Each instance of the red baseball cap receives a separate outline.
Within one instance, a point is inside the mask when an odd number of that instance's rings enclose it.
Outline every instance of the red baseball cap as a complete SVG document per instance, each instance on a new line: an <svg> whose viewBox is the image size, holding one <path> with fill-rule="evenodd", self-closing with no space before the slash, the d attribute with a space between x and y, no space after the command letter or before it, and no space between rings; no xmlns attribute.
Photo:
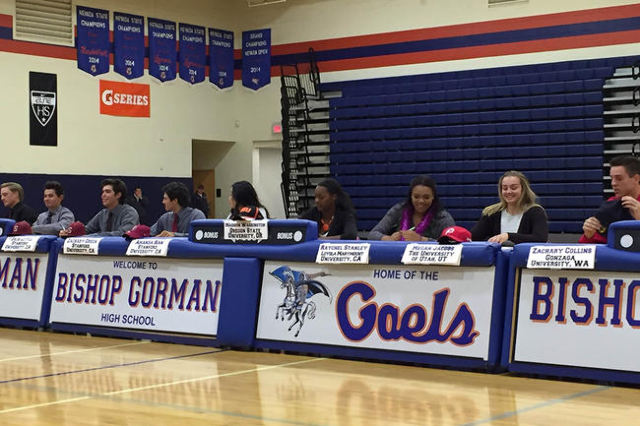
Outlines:
<svg viewBox="0 0 640 426"><path fill-rule="evenodd" d="M438 239L439 244L454 244L464 242L470 242L473 240L471 239L472 235L471 232L464 228L459 226L452 226L443 230L442 234Z"/></svg>
<svg viewBox="0 0 640 426"><path fill-rule="evenodd" d="M125 238L130 239L136 239L150 236L150 227L149 227L145 225L137 225L123 235Z"/></svg>
<svg viewBox="0 0 640 426"><path fill-rule="evenodd" d="M31 227L29 223L25 221L21 221L16 223L15 223L12 230L8 235L12 236L25 235L29 235L33 233Z"/></svg>
<svg viewBox="0 0 640 426"><path fill-rule="evenodd" d="M86 233L84 224L81 222L78 221L71 223L67 229L66 230L68 233L70 237L84 236Z"/></svg>

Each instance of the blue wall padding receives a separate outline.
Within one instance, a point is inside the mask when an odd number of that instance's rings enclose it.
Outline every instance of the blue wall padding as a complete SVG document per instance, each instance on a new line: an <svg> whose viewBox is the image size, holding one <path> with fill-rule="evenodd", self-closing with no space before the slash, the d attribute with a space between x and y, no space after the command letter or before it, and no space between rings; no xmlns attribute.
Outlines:
<svg viewBox="0 0 640 426"><path fill-rule="evenodd" d="M260 296L260 290L262 267L262 261L256 259L227 257L224 261L223 277L217 338L219 346L228 346L250 348L254 346Z"/></svg>

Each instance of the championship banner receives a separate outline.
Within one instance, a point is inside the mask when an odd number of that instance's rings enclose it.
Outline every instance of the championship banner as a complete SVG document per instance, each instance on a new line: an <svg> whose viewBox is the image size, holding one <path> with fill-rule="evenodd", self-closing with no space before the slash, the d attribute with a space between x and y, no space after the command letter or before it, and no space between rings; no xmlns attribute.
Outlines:
<svg viewBox="0 0 640 426"><path fill-rule="evenodd" d="M119 116L136 117L150 117L150 86L146 84L124 83L104 80L100 80L100 114Z"/></svg>
<svg viewBox="0 0 640 426"><path fill-rule="evenodd" d="M208 29L209 39L209 81L221 89L227 88L232 86L234 81L234 59L233 55L234 37L233 32L216 29Z"/></svg>
<svg viewBox="0 0 640 426"><path fill-rule="evenodd" d="M203 82L205 78L206 48L205 43L205 28L203 27L179 23L179 29L180 41L179 60L180 66L179 70L180 78L192 84Z"/></svg>
<svg viewBox="0 0 640 426"><path fill-rule="evenodd" d="M179 259L98 257L70 256L59 256L54 282L50 322L169 332L196 334L213 336L217 334L223 266L223 261Z"/></svg>
<svg viewBox="0 0 640 426"><path fill-rule="evenodd" d="M176 62L177 58L176 39L176 23L174 22L151 18L148 18L149 61L149 75L157 79L162 82L174 80L176 77Z"/></svg>
<svg viewBox="0 0 640 426"><path fill-rule="evenodd" d="M532 270L524 269L521 274L519 289L513 361L580 367L640 372L640 366L636 355L640 350L640 302L640 279L631 272L589 271L570 270L566 271L550 270Z"/></svg>
<svg viewBox="0 0 640 426"><path fill-rule="evenodd" d="M271 29L256 30L243 32L242 37L242 80L243 86L251 89L256 90L270 83L271 53Z"/></svg>
<svg viewBox="0 0 640 426"><path fill-rule="evenodd" d="M30 145L49 146L57 146L57 78L56 74L52 74L36 72L29 72L29 101L30 141Z"/></svg>
<svg viewBox="0 0 640 426"><path fill-rule="evenodd" d="M132 79L142 77L144 72L145 45L144 44L144 17L135 15L114 12L114 71L128 79Z"/></svg>
<svg viewBox="0 0 640 426"><path fill-rule="evenodd" d="M380 265L321 265L310 263L284 263L280 261L266 261L264 267L257 333L259 339L436 354L488 359L495 268Z"/></svg>
<svg viewBox="0 0 640 426"><path fill-rule="evenodd" d="M39 320L42 308L48 261L48 253L0 253L0 311L2 317L35 320Z"/></svg>
<svg viewBox="0 0 640 426"><path fill-rule="evenodd" d="M109 30L109 12L105 10L77 6L77 56L78 68L94 76L109 72L109 55L110 51Z"/></svg>

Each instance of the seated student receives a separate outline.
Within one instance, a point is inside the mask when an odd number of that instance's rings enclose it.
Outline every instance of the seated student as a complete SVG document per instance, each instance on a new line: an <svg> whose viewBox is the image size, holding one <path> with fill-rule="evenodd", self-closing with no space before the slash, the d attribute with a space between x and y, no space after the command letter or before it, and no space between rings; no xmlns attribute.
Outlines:
<svg viewBox="0 0 640 426"><path fill-rule="evenodd" d="M10 210L10 211L7 217L16 221L16 222L25 221L30 224L34 223L37 218L37 213L29 206L23 203L24 195L23 187L19 184L14 182L4 182L0 187L0 195L3 205Z"/></svg>
<svg viewBox="0 0 640 426"><path fill-rule="evenodd" d="M269 217L268 212L264 206L259 202L257 194L251 183L247 181L239 181L232 184L231 191L228 200L231 211L227 218L235 220L244 219L256 219L254 220L266 219ZM250 217L247 215L251 213Z"/></svg>
<svg viewBox="0 0 640 426"><path fill-rule="evenodd" d="M546 242L548 237L548 223L545 210L535 202L537 197L532 190L528 180L525 175L517 171L508 171L501 176L498 183L498 193L500 202L489 206L484 209L481 217L472 230L472 240L477 241L486 241L498 243L509 241L515 244L526 242Z"/></svg>
<svg viewBox="0 0 640 426"><path fill-rule="evenodd" d="M624 220L640 220L640 159L627 155L612 158L610 162L610 170L611 184L615 195L602 204L595 215L586 219L583 225L584 234L580 239L580 243L607 243L607 228L611 223Z"/></svg>
<svg viewBox="0 0 640 426"><path fill-rule="evenodd" d="M75 221L75 216L70 210L61 204L64 198L64 188L58 181L47 181L44 186L44 203L48 210L39 215L32 228L33 234L58 235L61 230L68 228L71 223Z"/></svg>
<svg viewBox="0 0 640 426"><path fill-rule="evenodd" d="M85 227L86 234L96 236L121 236L139 223L138 213L134 208L129 205L123 204L127 194L127 189L125 183L119 179L111 178L113 179L106 179L101 182L102 191L101 196L102 203L105 208L100 211L89 221ZM69 236L68 230L61 230L59 236L64 237Z"/></svg>
<svg viewBox="0 0 640 426"><path fill-rule="evenodd" d="M319 239L348 239L352 240L357 238L357 226L354 208L348 195L336 180L330 178L322 181L315 187L315 207L312 207L299 218L311 220L317 222Z"/></svg>
<svg viewBox="0 0 640 426"><path fill-rule="evenodd" d="M404 241L422 241L438 239L445 228L456 225L454 219L440 204L435 181L428 176L424 175L413 178L411 182L407 198L390 209L376 226L369 233L369 240Z"/></svg>
<svg viewBox="0 0 640 426"><path fill-rule="evenodd" d="M166 211L150 229L150 235L160 237L178 237L187 236L190 222L197 219L205 219L204 213L197 209L190 207L190 194L188 188L183 183L177 182L171 182L166 185L162 189L164 193L162 202Z"/></svg>

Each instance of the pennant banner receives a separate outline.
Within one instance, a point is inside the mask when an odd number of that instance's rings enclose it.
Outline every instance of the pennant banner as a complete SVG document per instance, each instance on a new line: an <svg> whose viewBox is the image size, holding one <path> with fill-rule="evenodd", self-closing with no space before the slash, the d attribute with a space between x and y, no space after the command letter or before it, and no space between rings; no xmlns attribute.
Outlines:
<svg viewBox="0 0 640 426"><path fill-rule="evenodd" d="M149 58L149 74L162 82L174 80L176 77L176 61L177 57L176 40L176 23L174 22L150 18L149 17L148 22Z"/></svg>
<svg viewBox="0 0 640 426"><path fill-rule="evenodd" d="M180 65L179 72L180 78L192 84L203 82L205 77L206 50L205 41L205 28L203 27L179 23L180 42L179 61Z"/></svg>
<svg viewBox="0 0 640 426"><path fill-rule="evenodd" d="M142 77L144 72L144 59L145 55L144 36L144 17L140 16L114 12L114 70L128 79L132 79Z"/></svg>
<svg viewBox="0 0 640 426"><path fill-rule="evenodd" d="M233 32L215 29L209 29L209 65L210 69L209 74L209 78L210 82L222 89L233 86L234 76L234 60L233 56L234 36Z"/></svg>
<svg viewBox="0 0 640 426"><path fill-rule="evenodd" d="M271 29L263 29L243 32L242 39L242 82L243 86L256 90L270 83L271 53Z"/></svg>
<svg viewBox="0 0 640 426"><path fill-rule="evenodd" d="M110 50L109 37L109 12L105 10L82 7L77 6L77 54L78 68L92 75L106 74L109 70L109 54Z"/></svg>

